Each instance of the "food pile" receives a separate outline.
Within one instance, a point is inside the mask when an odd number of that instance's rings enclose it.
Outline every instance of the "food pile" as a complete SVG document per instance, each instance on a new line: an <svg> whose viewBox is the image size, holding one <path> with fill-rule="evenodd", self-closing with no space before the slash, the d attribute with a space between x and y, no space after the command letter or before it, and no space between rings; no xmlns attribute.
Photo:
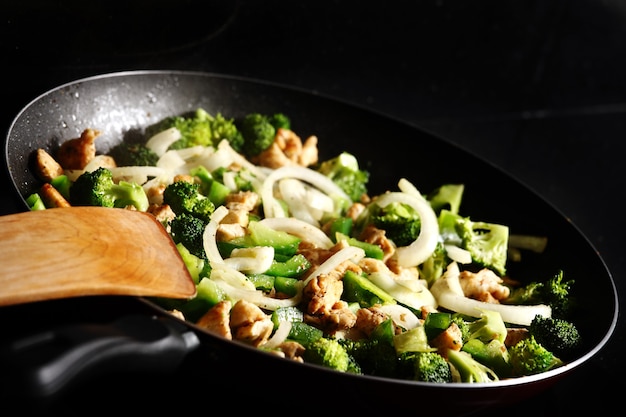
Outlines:
<svg viewBox="0 0 626 417"><path fill-rule="evenodd" d="M171 116L145 128L144 141L124 141L104 155L95 151L99 131L87 128L79 137L64 141L56 151L36 150L34 170L42 181L41 189L26 198L31 210L89 205L151 212L171 235L197 286L196 296L188 300L154 299L160 306L212 333L295 361L311 363L344 372L437 383L483 383L541 373L562 365L579 353L582 338L569 318L576 303L571 291L574 281L565 279L563 271L553 271L524 285L507 275L507 266L525 250L543 251L545 237L509 235L508 226L471 218L462 212L464 184L445 184L424 194L405 177L380 195L368 195L369 174L348 150L323 161L319 159L317 136L300 138L287 115L251 113L237 120L210 114L202 108L187 114Z"/></svg>

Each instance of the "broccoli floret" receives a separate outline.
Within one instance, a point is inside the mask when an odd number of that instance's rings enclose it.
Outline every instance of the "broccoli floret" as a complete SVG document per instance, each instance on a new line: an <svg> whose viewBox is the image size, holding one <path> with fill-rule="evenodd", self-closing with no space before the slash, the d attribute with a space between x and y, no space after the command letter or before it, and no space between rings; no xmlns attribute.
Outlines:
<svg viewBox="0 0 626 417"><path fill-rule="evenodd" d="M405 352L398 357L400 371L399 378L425 382L444 383L452 382L452 375L449 363L445 358L436 352Z"/></svg>
<svg viewBox="0 0 626 417"><path fill-rule="evenodd" d="M263 151L270 147L274 141L277 129L272 123L270 116L265 115L258 113L249 113L241 121L239 125L239 130L243 137L243 144L240 151L247 157L253 157L258 155Z"/></svg>
<svg viewBox="0 0 626 417"><path fill-rule="evenodd" d="M243 144L243 138L236 125L233 119L226 119L219 113L215 116L213 116L203 109L198 107L194 112L178 116L167 117L158 123L146 129L146 136L151 137L160 132L170 128L175 127L181 133L181 138L170 146L171 149L181 149L199 145L202 146L215 146L223 139L228 140L232 148L239 151Z"/></svg>
<svg viewBox="0 0 626 417"><path fill-rule="evenodd" d="M209 221L211 215L215 209L215 206L210 199L199 192L199 184L185 181L175 181L167 186L163 192L163 203L169 205L177 216L184 213L197 217L205 223Z"/></svg>
<svg viewBox="0 0 626 417"><path fill-rule="evenodd" d="M358 373L362 373L357 363L342 344L336 339L322 337L307 345L303 354L303 360L308 363L319 365L343 372Z"/></svg>
<svg viewBox="0 0 626 417"><path fill-rule="evenodd" d="M561 318L549 317L544 317L538 314L532 321L528 329L529 332L540 344L560 358L564 359L573 357L576 353L581 344L581 336L576 326L571 322Z"/></svg>
<svg viewBox="0 0 626 417"><path fill-rule="evenodd" d="M453 313L451 317L451 322L456 324L459 329L460 329L461 333L462 342L465 343L470 339L471 332L470 330L469 323L464 316L458 313Z"/></svg>
<svg viewBox="0 0 626 417"><path fill-rule="evenodd" d="M272 125L277 130L281 128L290 130L291 128L291 122L290 118L286 115L282 113L277 113L270 116L269 120Z"/></svg>
<svg viewBox="0 0 626 417"><path fill-rule="evenodd" d="M144 143L129 141L123 141L110 150L110 155L115 159L117 166L155 166L159 158L159 156L151 149L147 147Z"/></svg>
<svg viewBox="0 0 626 417"><path fill-rule="evenodd" d="M236 126L234 119L225 119L219 112L215 117L210 120L210 125L213 145L217 145L223 139L227 140L232 148L237 152L241 152L244 142L243 136Z"/></svg>
<svg viewBox="0 0 626 417"><path fill-rule="evenodd" d="M409 206L402 203L394 202L382 207L376 204L370 204L366 210L368 218L363 222L371 224L380 229L385 230L386 237L393 241L398 246L406 246L411 244L418 236L421 229L421 222L419 216L415 210ZM357 221L361 226L362 221L360 217Z"/></svg>
<svg viewBox="0 0 626 417"><path fill-rule="evenodd" d="M449 262L445 248L442 242L438 241L432 255L418 267L420 275L430 285L443 275L445 269Z"/></svg>
<svg viewBox="0 0 626 417"><path fill-rule="evenodd" d="M528 283L522 287L514 288L506 299L500 301L504 304L527 305L541 304L542 303L548 305L551 309L551 316L565 319L571 314L576 302L575 297L570 292L575 280L564 280L563 270L561 270L545 282L535 281Z"/></svg>
<svg viewBox="0 0 626 417"><path fill-rule="evenodd" d="M361 169L355 156L347 152L343 152L337 156L323 162L318 166L317 171L325 175L331 179L350 197L352 201L360 201L363 196L367 194L367 186L369 179L369 172Z"/></svg>
<svg viewBox="0 0 626 417"><path fill-rule="evenodd" d="M463 351L448 350L448 362L454 367L454 371L458 374L459 382L474 383L480 383L498 381L499 378L495 371L479 362L468 353Z"/></svg>
<svg viewBox="0 0 626 417"><path fill-rule="evenodd" d="M550 351L543 346L531 335L519 341L508 349L509 357L509 362L513 376L523 376L536 374L545 372L555 367L562 365L563 362Z"/></svg>
<svg viewBox="0 0 626 417"><path fill-rule="evenodd" d="M207 223L199 218L186 212L184 212L177 215L169 222L170 228L170 234L175 243L183 245L191 253L200 258L206 259L206 255L203 242L203 234Z"/></svg>
<svg viewBox="0 0 626 417"><path fill-rule="evenodd" d="M454 214L458 214L464 190L464 184L446 184L437 188L427 195L427 199L430 203L434 211L438 214L442 209L446 209Z"/></svg>
<svg viewBox="0 0 626 417"><path fill-rule="evenodd" d="M363 374L378 376L392 377L396 376L398 363L395 349L392 343L378 338L367 338L357 340L339 339L339 341L358 364Z"/></svg>
<svg viewBox="0 0 626 417"><path fill-rule="evenodd" d="M149 206L149 202L146 194L143 188L139 184L123 181L116 184L113 180L112 171L103 167L90 172L85 172L78 177L72 185L70 189L70 203L75 206L95 206L124 208L130 206L134 206L137 210L145 212Z"/></svg>
<svg viewBox="0 0 626 417"><path fill-rule="evenodd" d="M472 261L477 265L491 269L500 275L504 275L506 271L506 264L508 252L508 248L509 230L508 226L485 222L474 222L467 217L463 217L446 209L441 209L438 219L440 234L444 243L458 246L469 251Z"/></svg>

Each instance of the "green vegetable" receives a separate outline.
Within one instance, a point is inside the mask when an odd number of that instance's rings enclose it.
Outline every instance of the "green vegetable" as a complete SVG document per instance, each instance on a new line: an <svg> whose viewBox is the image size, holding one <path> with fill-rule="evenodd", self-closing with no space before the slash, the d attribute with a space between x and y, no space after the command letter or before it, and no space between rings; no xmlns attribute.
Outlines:
<svg viewBox="0 0 626 417"><path fill-rule="evenodd" d="M517 377L542 373L559 366L562 365L562 361L551 352L543 346L532 336L524 338L508 349L509 357L509 362L511 366L512 375Z"/></svg>
<svg viewBox="0 0 626 417"><path fill-rule="evenodd" d="M479 339L471 339L464 343L461 350L468 353L476 360L482 364L494 370L499 377L500 378L505 378L509 376L511 372L511 368L509 362L509 356L507 348L504 343L496 339L494 339L488 342L484 342Z"/></svg>
<svg viewBox="0 0 626 417"><path fill-rule="evenodd" d="M553 317L544 317L538 314L532 321L528 328L529 332L536 340L540 344L560 358L565 359L574 357L581 345L582 341L581 335L573 322L561 318Z"/></svg>
<svg viewBox="0 0 626 417"><path fill-rule="evenodd" d="M344 275L343 280L344 289L343 287L342 299L343 299L349 302L357 302L362 307L370 307L376 304L396 304L396 300L391 295L374 284L366 277L349 270L347 270Z"/></svg>
<svg viewBox="0 0 626 417"><path fill-rule="evenodd" d="M379 245L368 243L346 235L339 233L335 233L336 241L341 241L345 240L349 245L363 249L366 257L382 260L384 255L383 249Z"/></svg>
<svg viewBox="0 0 626 417"><path fill-rule="evenodd" d="M440 383L447 383L452 382L452 373L448 361L437 352L407 352L400 355L399 359L400 377L406 379L425 382Z"/></svg>
<svg viewBox="0 0 626 417"><path fill-rule="evenodd" d="M300 254L296 254L283 261L276 260L277 256L276 255L270 267L264 274L274 276L277 278L281 277L286 278L292 278L302 276L312 266L304 255Z"/></svg>
<svg viewBox="0 0 626 417"><path fill-rule="evenodd" d="M355 156L347 152L343 152L337 156L328 160L324 161L318 166L317 171L332 179L353 201L360 201L362 197L367 193L367 186L369 179L369 172L361 169Z"/></svg>
<svg viewBox="0 0 626 417"><path fill-rule="evenodd" d="M200 193L199 188L199 184L185 181L175 181L167 186L163 192L163 204L169 205L176 215L187 214L195 217L208 224L211 215L215 209L215 205L207 197Z"/></svg>
<svg viewBox="0 0 626 417"><path fill-rule="evenodd" d="M170 230L170 234L175 243L184 245L192 254L202 259L206 259L206 254L204 249L203 234L207 223L198 217L185 212L177 215L169 222Z"/></svg>
<svg viewBox="0 0 626 417"><path fill-rule="evenodd" d="M468 217L464 217L455 214L447 210L442 209L439 215L439 220L440 232L445 243L457 244L470 252L472 260L477 265L491 269L502 276L506 273L506 268L507 254L509 230L508 226L480 221L473 221Z"/></svg>
<svg viewBox="0 0 626 417"><path fill-rule="evenodd" d="M200 181L199 191L210 199L216 207L220 205L223 205L227 196L231 191L230 189L215 179L211 173L204 166L200 165L190 170L190 175L197 177Z"/></svg>
<svg viewBox="0 0 626 417"><path fill-rule="evenodd" d="M378 376L397 377L398 367L398 358L394 344L394 332L395 328L392 320L388 319L379 324L374 330L369 338L364 338L355 340L345 339L339 339L339 343L343 345L351 357L357 362L361 372L365 374Z"/></svg>
<svg viewBox="0 0 626 417"><path fill-rule="evenodd" d="M269 116L258 113L252 113L246 115L241 121L239 125L239 129L243 138L243 144L240 151L247 157L253 157L258 155L263 151L270 147L274 141L277 130Z"/></svg>
<svg viewBox="0 0 626 417"><path fill-rule="evenodd" d="M25 200L28 206L31 211L44 210L47 208L44 202L39 193L32 193Z"/></svg>
<svg viewBox="0 0 626 417"><path fill-rule="evenodd" d="M305 346L306 349L303 355L303 359L308 363L319 365L343 372L357 373L361 373L361 369L353 358L342 344L335 339L322 337Z"/></svg>
<svg viewBox="0 0 626 417"><path fill-rule="evenodd" d="M531 305L543 303L550 307L552 312L551 316L561 318L567 319L576 305L576 300L571 290L575 280L565 280L563 271L561 270L544 282L538 281L534 281L512 290L508 298L500 301L504 304Z"/></svg>
<svg viewBox="0 0 626 417"><path fill-rule="evenodd" d="M458 372L460 382L473 383L484 383L498 381L499 379L498 375L493 370L474 359L469 353L462 351L458 351L449 349L447 354L449 363L453 366L455 371Z"/></svg>
<svg viewBox="0 0 626 417"><path fill-rule="evenodd" d="M115 160L118 166L156 166L159 156L151 149L147 147L145 143L128 140L124 140L114 147L113 147L109 153Z"/></svg>
<svg viewBox="0 0 626 417"><path fill-rule="evenodd" d="M490 342L492 340L497 340L503 344L507 335L507 328L499 312L488 310L483 310L480 314L479 318L468 323L469 339L478 339L486 343Z"/></svg>
<svg viewBox="0 0 626 417"><path fill-rule="evenodd" d="M74 206L95 206L123 208L129 206L134 206L137 210L145 212L148 209L149 203L147 196L141 185L124 181L118 183L114 183L111 170L101 167L91 172L85 172L78 177L70 188L70 203Z"/></svg>
<svg viewBox="0 0 626 417"><path fill-rule="evenodd" d="M72 182L67 175L61 174L52 179L50 183L66 200L70 200L70 189L72 185Z"/></svg>
<svg viewBox="0 0 626 417"><path fill-rule="evenodd" d="M419 216L413 208L403 203L394 202L382 207L376 204L372 204L368 205L366 210L361 214L357 220L358 227L362 230L367 224L372 224L376 227L385 231L386 237L393 241L398 246L409 246L418 236L421 229L421 224Z"/></svg>
<svg viewBox="0 0 626 417"><path fill-rule="evenodd" d="M181 138L169 147L172 149L181 149L199 145L202 146L217 146L221 140L226 139L234 150L240 151L243 142L243 138L237 128L233 119L226 119L220 114L213 116L203 109L199 108L193 112L178 116L172 116L164 119L160 122L146 129L146 136L150 137L164 130L174 127L181 133Z"/></svg>
<svg viewBox="0 0 626 417"><path fill-rule="evenodd" d="M273 247L276 253L288 256L292 256L296 254L299 245L302 240L298 237L283 231L273 229L264 225L265 224L255 221L251 221L248 226L249 237L253 246L269 246Z"/></svg>
<svg viewBox="0 0 626 417"><path fill-rule="evenodd" d="M177 243L176 247L180 254L195 284L198 284L201 278L202 277L206 277L210 272L210 268L206 260L191 253L182 243Z"/></svg>
<svg viewBox="0 0 626 417"><path fill-rule="evenodd" d="M463 196L464 188L464 184L445 184L437 188L427 195L427 199L430 203L433 209L437 214L443 209L449 210L452 214L458 214Z"/></svg>

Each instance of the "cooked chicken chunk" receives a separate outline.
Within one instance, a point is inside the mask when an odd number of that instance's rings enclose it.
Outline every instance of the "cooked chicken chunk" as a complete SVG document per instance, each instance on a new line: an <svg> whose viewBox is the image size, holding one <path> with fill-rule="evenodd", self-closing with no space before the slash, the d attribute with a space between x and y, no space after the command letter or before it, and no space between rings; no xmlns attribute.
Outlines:
<svg viewBox="0 0 626 417"><path fill-rule="evenodd" d="M45 150L40 148L35 153L34 159L35 163L35 173L39 178L45 182L49 182L53 179L64 173L63 167Z"/></svg>
<svg viewBox="0 0 626 417"><path fill-rule="evenodd" d="M446 358L448 350L452 350L459 351L462 347L463 344L462 339L462 333L460 329L456 323L452 323L449 327L434 338L429 343L433 348L437 348L439 353Z"/></svg>
<svg viewBox="0 0 626 417"><path fill-rule="evenodd" d="M257 157L253 158L253 162L259 165L275 169L284 166L294 165L307 166L317 163L318 159L317 137L311 136L303 143L300 137L294 132L288 129L278 128L274 141L270 147L260 153Z"/></svg>
<svg viewBox="0 0 626 417"><path fill-rule="evenodd" d="M56 155L56 159L61 166L67 170L81 170L95 157L96 153L95 140L100 134L99 130L91 129L86 129L82 132L80 137L68 140L62 143Z"/></svg>
<svg viewBox="0 0 626 417"><path fill-rule="evenodd" d="M46 207L51 208L66 207L70 207L70 203L63 196L58 190L49 183L44 183L40 189L40 195Z"/></svg>
<svg viewBox="0 0 626 417"><path fill-rule="evenodd" d="M459 275L459 280L465 296L484 302L497 303L501 300L507 298L510 294L510 290L508 286L503 285L503 279L490 270L485 268L476 273L468 271L462 271Z"/></svg>
<svg viewBox="0 0 626 417"><path fill-rule="evenodd" d="M233 339L241 341L257 347L267 342L273 330L274 325L270 317L254 304L244 300L239 300L232 307L230 316L230 325Z"/></svg>
<svg viewBox="0 0 626 417"><path fill-rule="evenodd" d="M232 335L230 325L230 312L232 305L231 301L224 300L219 302L211 308L195 323L200 327L210 332L232 340Z"/></svg>

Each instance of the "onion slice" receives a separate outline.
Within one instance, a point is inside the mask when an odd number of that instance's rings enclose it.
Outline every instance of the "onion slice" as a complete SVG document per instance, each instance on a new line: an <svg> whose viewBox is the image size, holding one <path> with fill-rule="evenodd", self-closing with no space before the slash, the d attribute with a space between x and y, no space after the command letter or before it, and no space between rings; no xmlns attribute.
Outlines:
<svg viewBox="0 0 626 417"><path fill-rule="evenodd" d="M212 214L208 223L203 233L203 246L208 259L211 265L218 264L223 264L224 260L219 252L216 240L217 230L220 223L228 213L228 209L224 206L218 206Z"/></svg>
<svg viewBox="0 0 626 417"><path fill-rule="evenodd" d="M431 293L435 296L440 307L463 314L478 318L484 310L496 311L500 313L504 322L514 324L528 326L536 315L541 315L545 317L551 317L551 310L549 306L543 304L533 305L509 305L483 302L464 296L459 280L459 275L460 271L456 262L452 262L442 276L434 282L430 289Z"/></svg>
<svg viewBox="0 0 626 417"><path fill-rule="evenodd" d="M418 266L429 258L436 248L439 236L439 230L437 216L428 202L421 197L403 192L388 192L379 196L375 201L379 206L384 207L393 202L406 204L414 209L420 217L421 226L420 233L414 242L406 246L401 246L396 249L396 255L398 260L398 264L403 267L411 267Z"/></svg>
<svg viewBox="0 0 626 417"><path fill-rule="evenodd" d="M274 196L274 184L278 181L285 178L294 178L311 184L331 197L336 196L340 197L346 200L351 201L348 195L328 177L316 171L309 168L298 166L284 166L271 172L264 180L261 191L261 196L264 212L266 217L286 217L284 210L276 200Z"/></svg>
<svg viewBox="0 0 626 417"><path fill-rule="evenodd" d="M347 246L334 254L325 261L306 278L303 282L303 286L307 285L309 281L321 275L328 274L334 270L345 261L350 261L357 263L366 256L363 249L351 246Z"/></svg>

